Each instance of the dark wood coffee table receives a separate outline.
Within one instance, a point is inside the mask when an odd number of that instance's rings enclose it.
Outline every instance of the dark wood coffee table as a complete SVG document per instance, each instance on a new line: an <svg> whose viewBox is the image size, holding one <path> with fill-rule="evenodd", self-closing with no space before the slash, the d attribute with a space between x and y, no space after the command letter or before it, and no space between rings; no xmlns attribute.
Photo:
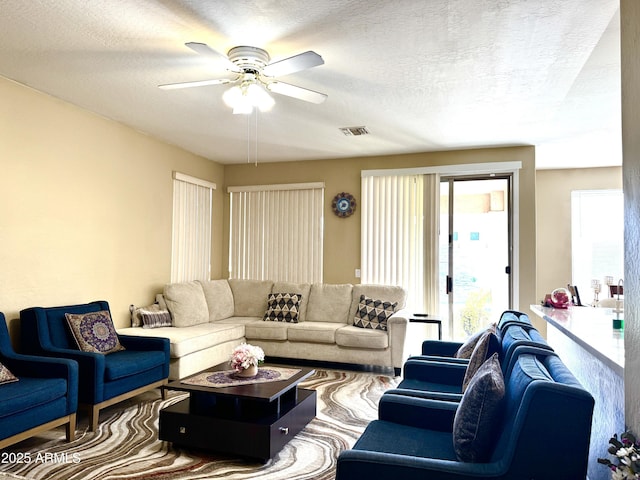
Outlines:
<svg viewBox="0 0 640 480"><path fill-rule="evenodd" d="M160 411L159 426L159 438L181 446L210 450L267 461L283 448L285 444L305 427L316 416L316 391L298 388L299 383L312 375L315 371L311 368L284 366L282 368L295 368L301 370L287 380L218 388L214 387L193 385L184 383L188 378L171 382L164 388L189 392L189 397ZM211 372L230 369L226 363L206 370ZM264 365L263 368L278 365Z"/></svg>

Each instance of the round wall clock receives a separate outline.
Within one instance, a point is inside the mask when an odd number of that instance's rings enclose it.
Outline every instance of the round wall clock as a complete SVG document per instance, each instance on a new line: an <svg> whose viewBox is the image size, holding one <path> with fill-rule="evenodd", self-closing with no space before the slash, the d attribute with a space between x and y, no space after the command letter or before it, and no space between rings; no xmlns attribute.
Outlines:
<svg viewBox="0 0 640 480"><path fill-rule="evenodd" d="M352 195L348 193L342 192L335 196L332 202L332 209L334 213L338 216L343 218L349 216L353 214L356 208L356 203L355 199Z"/></svg>

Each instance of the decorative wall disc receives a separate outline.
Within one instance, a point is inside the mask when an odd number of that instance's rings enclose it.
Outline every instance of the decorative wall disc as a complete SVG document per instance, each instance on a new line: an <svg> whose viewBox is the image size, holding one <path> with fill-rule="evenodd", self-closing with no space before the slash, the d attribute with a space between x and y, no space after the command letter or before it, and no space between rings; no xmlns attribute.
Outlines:
<svg viewBox="0 0 640 480"><path fill-rule="evenodd" d="M341 192L335 196L332 202L332 210L337 216L342 218L347 217L353 214L356 208L356 202L354 197L350 193Z"/></svg>

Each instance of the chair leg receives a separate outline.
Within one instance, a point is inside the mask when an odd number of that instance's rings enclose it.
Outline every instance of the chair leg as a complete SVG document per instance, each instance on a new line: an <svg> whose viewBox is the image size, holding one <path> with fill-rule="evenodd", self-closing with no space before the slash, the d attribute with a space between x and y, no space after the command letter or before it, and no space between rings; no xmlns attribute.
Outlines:
<svg viewBox="0 0 640 480"><path fill-rule="evenodd" d="M69 421L66 425L66 438L67 442L71 442L75 440L76 426L76 413L74 413L70 415Z"/></svg>
<svg viewBox="0 0 640 480"><path fill-rule="evenodd" d="M97 429L99 419L99 415L100 407L97 405L92 405L90 406L89 415L89 427L91 432L95 432Z"/></svg>

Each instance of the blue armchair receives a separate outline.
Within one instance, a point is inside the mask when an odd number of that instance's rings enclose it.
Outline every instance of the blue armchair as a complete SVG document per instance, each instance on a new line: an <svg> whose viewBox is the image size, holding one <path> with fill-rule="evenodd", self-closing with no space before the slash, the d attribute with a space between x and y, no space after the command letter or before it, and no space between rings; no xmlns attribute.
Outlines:
<svg viewBox="0 0 640 480"><path fill-rule="evenodd" d="M483 479L516 480L584 480L586 476L594 398L583 389L556 355L547 355L541 360L532 355L522 354L515 359L512 373L504 383L504 396L497 416L478 425L477 434L487 434L485 428L492 427L484 445L487 457L479 461L460 460L454 442L454 428L457 410L465 403L457 403L397 395L384 395L379 406L379 419L370 423L351 450L343 451L338 458L336 480L384 479L423 480L460 480Z"/></svg>
<svg viewBox="0 0 640 480"><path fill-rule="evenodd" d="M466 364L469 360L456 358L455 355L463 343L454 341L426 340L422 344L422 355L412 358L431 357L430 360L443 360L449 362ZM506 329L513 325L517 325L524 329L531 338L532 341L546 344L545 340L533 326L528 316L521 312L513 310L506 310L501 315L496 327L496 332L499 337L503 336Z"/></svg>
<svg viewBox="0 0 640 480"><path fill-rule="evenodd" d="M100 410L106 407L149 390L166 385L169 372L169 342L167 338L142 337L118 335L119 342L126 349L106 354L81 351L78 347L65 318L65 314L83 314L105 310L110 311L107 301L96 301L85 304L44 308L34 307L20 311L21 347L27 353L72 359L79 363L79 390L78 397L80 405L89 409L89 424L92 431L97 428Z"/></svg>
<svg viewBox="0 0 640 480"><path fill-rule="evenodd" d="M0 312L0 362L18 378L18 382L0 384L0 449L1 449L42 432L62 425L66 425L66 439L71 442L75 439L78 381L78 364L71 360L46 358L19 354L13 350L4 315Z"/></svg>
<svg viewBox="0 0 640 480"><path fill-rule="evenodd" d="M454 401L459 401L462 397L462 386L469 361L465 359L446 358L439 356L418 356L409 358L405 363L403 370L404 377L396 389L388 391L391 393ZM499 334L499 342L498 351L503 373L506 377L516 355L523 352L537 351L552 354L553 350L533 327L527 329L518 323L509 323ZM523 347L531 347L531 349L523 349ZM449 344L454 342L439 342Z"/></svg>

